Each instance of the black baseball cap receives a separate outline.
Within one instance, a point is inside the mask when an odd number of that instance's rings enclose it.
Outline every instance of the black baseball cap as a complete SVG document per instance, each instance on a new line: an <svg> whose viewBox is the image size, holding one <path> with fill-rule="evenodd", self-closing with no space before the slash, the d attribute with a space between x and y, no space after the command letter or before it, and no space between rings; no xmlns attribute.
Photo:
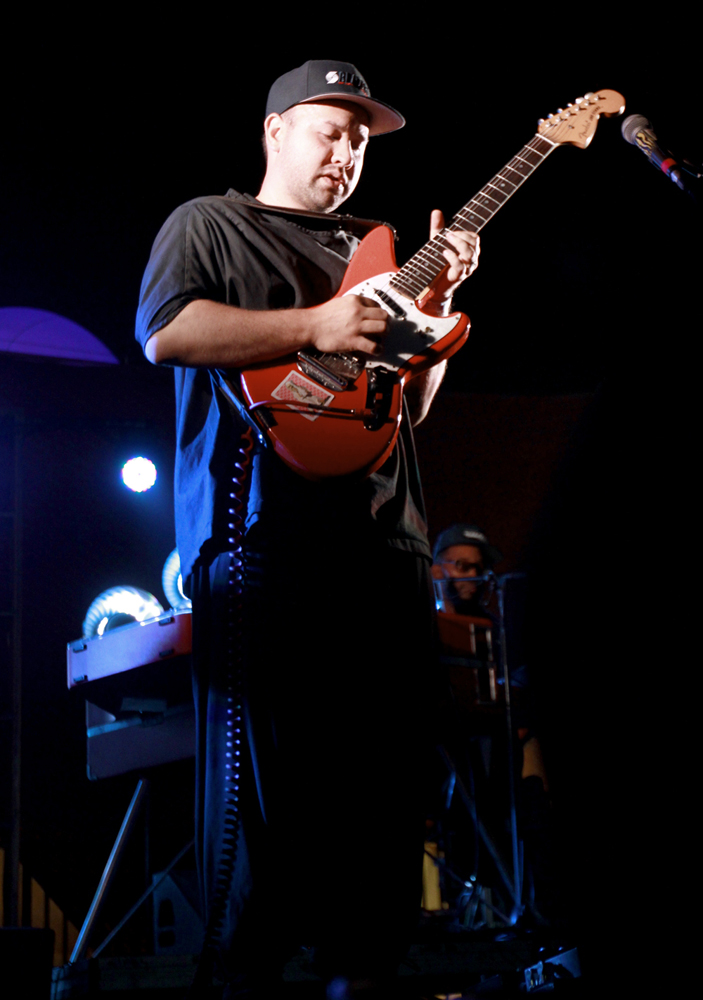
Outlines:
<svg viewBox="0 0 703 1000"><path fill-rule="evenodd" d="M274 83L269 92L266 108L266 117L273 113L281 114L295 105L327 99L340 99L363 106L370 116L370 135L377 135L393 131L406 125L404 117L390 106L371 97L367 83L354 64L332 60L309 60L305 64L282 75Z"/></svg>
<svg viewBox="0 0 703 1000"><path fill-rule="evenodd" d="M486 567L491 568L503 558L499 550L490 544L487 536L477 525L460 523L451 526L441 532L435 542L433 549L433 558L436 562L438 557L444 550L456 545L472 545L478 547L482 554Z"/></svg>

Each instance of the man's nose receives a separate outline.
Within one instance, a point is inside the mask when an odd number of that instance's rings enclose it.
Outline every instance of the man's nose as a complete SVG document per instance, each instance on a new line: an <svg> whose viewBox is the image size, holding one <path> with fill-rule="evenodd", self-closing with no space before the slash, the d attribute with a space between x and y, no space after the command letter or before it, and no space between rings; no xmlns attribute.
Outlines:
<svg viewBox="0 0 703 1000"><path fill-rule="evenodd" d="M350 167L354 161L352 146L350 140L342 138L335 143L333 154L333 162L341 164L346 168Z"/></svg>

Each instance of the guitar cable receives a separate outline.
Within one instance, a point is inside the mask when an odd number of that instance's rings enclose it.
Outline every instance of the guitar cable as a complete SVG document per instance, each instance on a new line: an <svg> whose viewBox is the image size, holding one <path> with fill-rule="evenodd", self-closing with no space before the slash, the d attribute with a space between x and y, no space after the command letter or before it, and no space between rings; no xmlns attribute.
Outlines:
<svg viewBox="0 0 703 1000"><path fill-rule="evenodd" d="M227 518L229 555L226 599L227 627L227 649L225 675L226 704L224 782L222 793L224 804L224 820L220 855L201 953L193 983L188 994L189 1000L199 1000L209 995L212 985L217 948L221 944L227 906L231 894L240 830L240 791L244 753L243 687L244 683L243 642L243 603L244 583L243 542L247 484L253 446L253 429L248 426L241 436L232 474Z"/></svg>

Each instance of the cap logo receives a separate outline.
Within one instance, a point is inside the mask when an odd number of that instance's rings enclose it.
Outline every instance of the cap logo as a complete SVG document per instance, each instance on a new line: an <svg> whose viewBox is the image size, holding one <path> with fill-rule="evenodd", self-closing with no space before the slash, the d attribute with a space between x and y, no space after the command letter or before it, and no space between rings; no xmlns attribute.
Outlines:
<svg viewBox="0 0 703 1000"><path fill-rule="evenodd" d="M325 78L328 85L339 84L352 87L367 96L371 95L363 80L357 74L347 71L331 71L327 73Z"/></svg>
<svg viewBox="0 0 703 1000"><path fill-rule="evenodd" d="M482 533L473 531L464 530L463 533L464 537L469 538L473 538L485 542L486 540L485 536Z"/></svg>

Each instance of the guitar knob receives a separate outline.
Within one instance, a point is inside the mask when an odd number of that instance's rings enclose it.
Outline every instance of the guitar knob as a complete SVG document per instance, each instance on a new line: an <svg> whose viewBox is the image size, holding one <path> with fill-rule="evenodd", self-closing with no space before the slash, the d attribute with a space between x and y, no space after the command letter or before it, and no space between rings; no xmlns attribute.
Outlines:
<svg viewBox="0 0 703 1000"><path fill-rule="evenodd" d="M575 103L578 104L582 103L584 99L583 97L579 97L575 99Z"/></svg>
<svg viewBox="0 0 703 1000"><path fill-rule="evenodd" d="M563 109L559 108L557 110L557 114L561 115L563 113Z"/></svg>
<svg viewBox="0 0 703 1000"><path fill-rule="evenodd" d="M585 99L589 101L595 100L596 96L594 93L590 92L586 94L585 95Z"/></svg>
<svg viewBox="0 0 703 1000"><path fill-rule="evenodd" d="M545 124L545 119L540 118L538 121L538 125L540 126L544 124Z"/></svg>

